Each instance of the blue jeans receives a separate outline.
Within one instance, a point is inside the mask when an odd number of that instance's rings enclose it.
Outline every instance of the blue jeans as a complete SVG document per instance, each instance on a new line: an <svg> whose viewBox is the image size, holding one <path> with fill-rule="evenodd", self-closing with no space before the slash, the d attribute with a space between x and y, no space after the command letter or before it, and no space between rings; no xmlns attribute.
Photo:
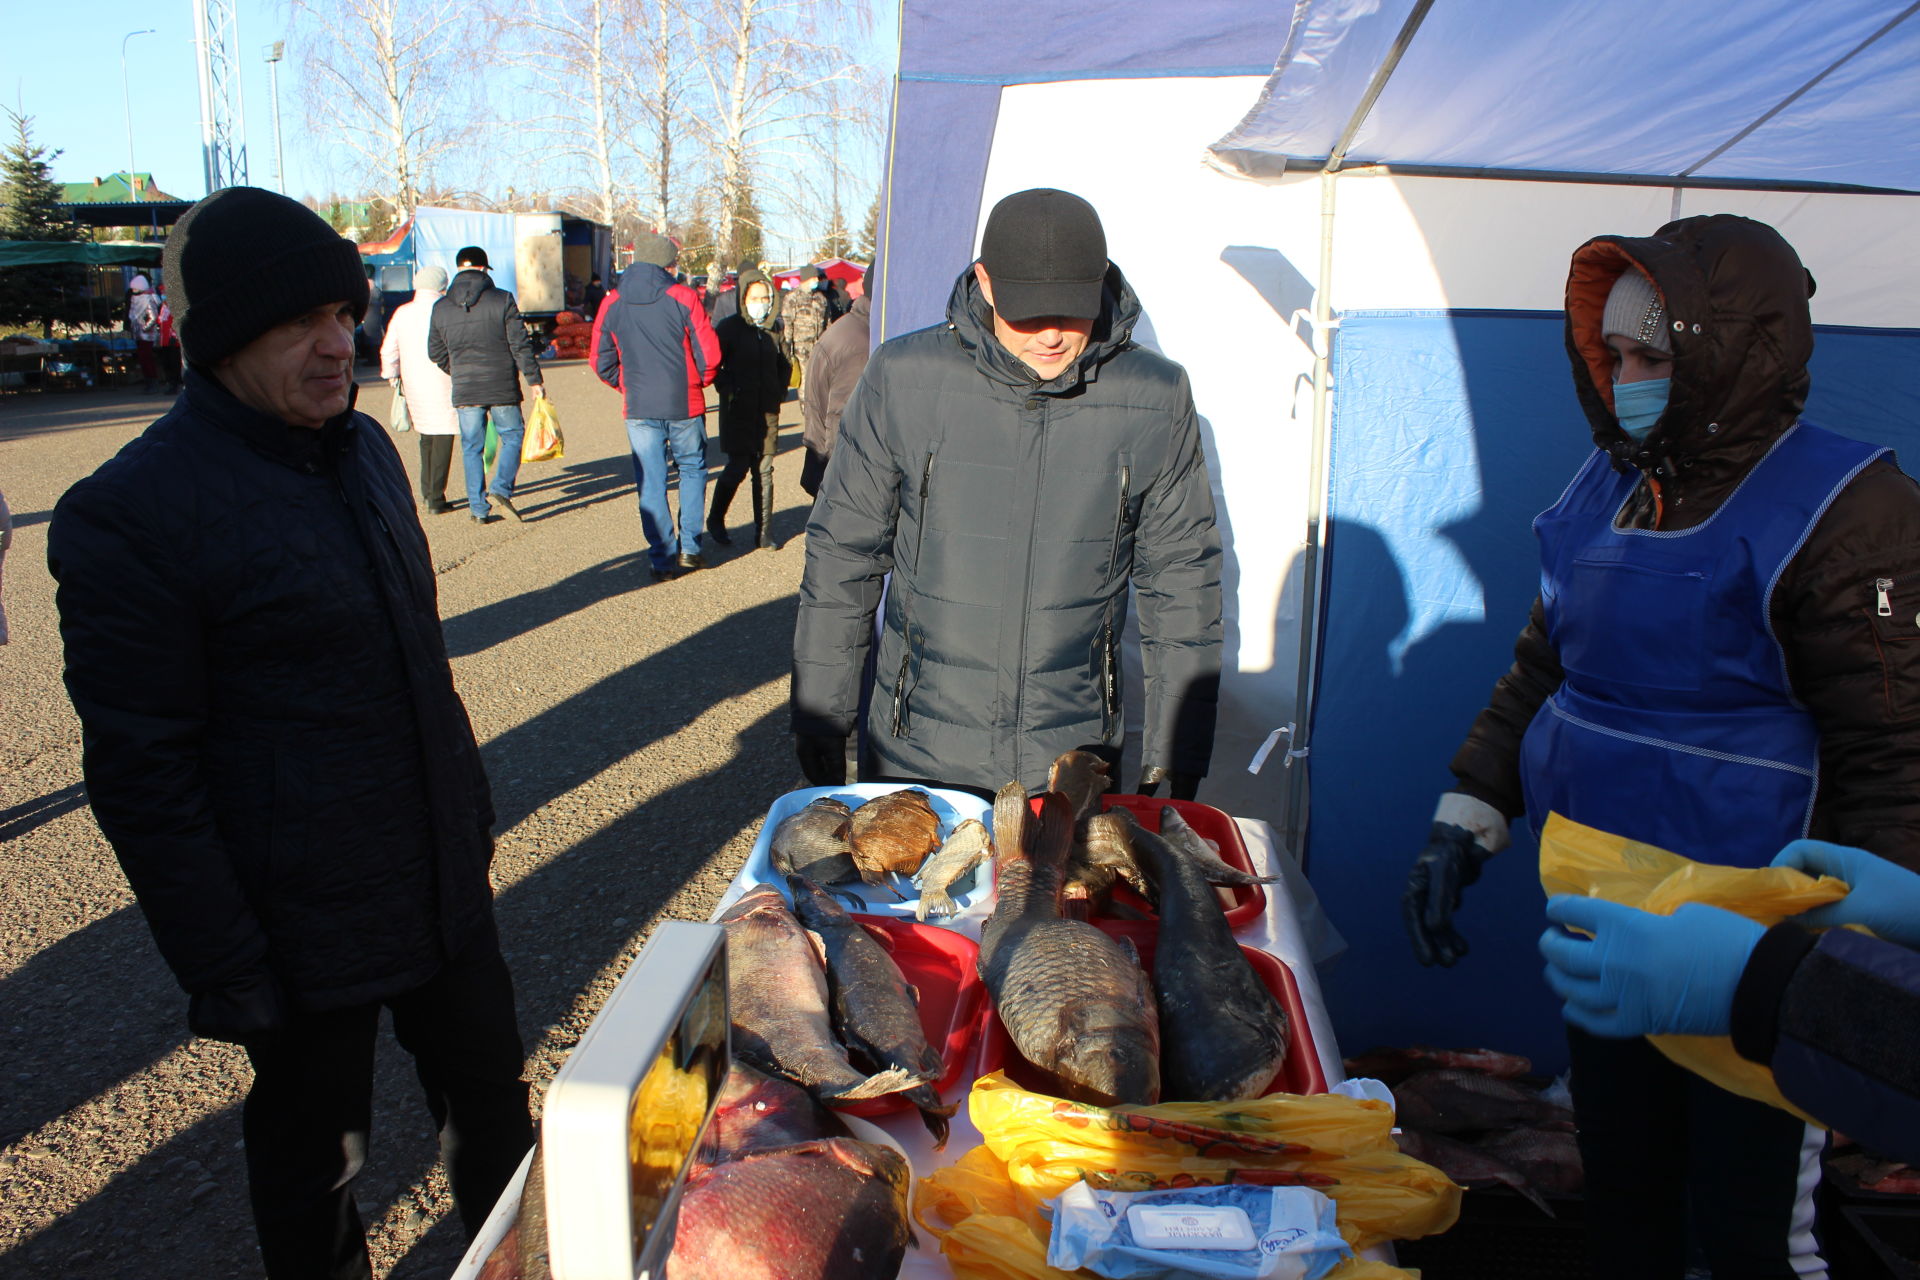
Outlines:
<svg viewBox="0 0 1920 1280"><path fill-rule="evenodd" d="M626 419L626 426L635 463L638 485L638 503L652 569L664 571L673 568L677 554L698 554L703 526L706 480L704 416L679 419ZM667 453L670 446L679 474L679 523L677 539L674 532L674 519L668 503L666 483Z"/></svg>
<svg viewBox="0 0 1920 1280"><path fill-rule="evenodd" d="M517 404L456 407L461 438L468 504L472 515L483 518L488 512L488 488L484 459L485 429L489 414L500 441L491 492L502 499L511 499L520 461L524 424L521 407Z"/></svg>

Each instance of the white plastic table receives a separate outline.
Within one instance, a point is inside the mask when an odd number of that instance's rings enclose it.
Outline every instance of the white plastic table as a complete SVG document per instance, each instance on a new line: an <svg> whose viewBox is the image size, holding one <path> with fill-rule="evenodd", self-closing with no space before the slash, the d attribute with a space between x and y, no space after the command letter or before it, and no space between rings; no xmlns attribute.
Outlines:
<svg viewBox="0 0 1920 1280"><path fill-rule="evenodd" d="M1286 964L1295 978L1311 1037L1326 1079L1331 1083L1346 1077L1315 973L1315 942L1304 922L1319 919L1317 901L1290 858L1279 852L1270 827L1260 820L1236 819L1256 873L1281 877L1267 887L1265 912L1234 932L1240 943L1268 952ZM949 1141L944 1151L936 1152L917 1112L899 1113L874 1121L900 1143L918 1179L952 1163L982 1141L963 1104L952 1120ZM501 1197L486 1225L473 1242L453 1280L472 1280L516 1216L526 1167ZM951 1280L952 1273L934 1240L916 1229L917 1248L910 1249L899 1273L901 1280ZM951 922L956 930L977 941L991 908L984 904ZM742 875L735 878L714 909L714 919L752 887Z"/></svg>

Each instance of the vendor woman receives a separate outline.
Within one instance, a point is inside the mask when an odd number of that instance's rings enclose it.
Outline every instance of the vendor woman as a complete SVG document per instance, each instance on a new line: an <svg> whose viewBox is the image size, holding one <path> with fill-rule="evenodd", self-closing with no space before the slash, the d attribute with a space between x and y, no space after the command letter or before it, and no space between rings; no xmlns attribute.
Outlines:
<svg viewBox="0 0 1920 1280"><path fill-rule="evenodd" d="M1523 812L1539 827L1549 812L1703 861L1760 868L1789 841L1808 834L1920 868L1920 490L1887 451L1799 420L1808 391L1813 279L1777 231L1747 218L1705 215L1668 224L1651 237L1599 236L1575 251L1566 290L1568 345L1576 389L1598 446L1558 501L1534 522L1542 557L1541 590L1508 671L1451 764L1457 788L1443 796L1403 900L1414 948L1422 963L1452 965L1468 948L1451 923L1459 898ZM1718 1280L1825 1275L1810 1228L1822 1135L1786 1113L1724 1092L1671 1064L1643 1039L1605 1039L1569 1025L1573 1092L1586 1171L1590 1249L1596 1276L1681 1277L1692 1232Z"/></svg>

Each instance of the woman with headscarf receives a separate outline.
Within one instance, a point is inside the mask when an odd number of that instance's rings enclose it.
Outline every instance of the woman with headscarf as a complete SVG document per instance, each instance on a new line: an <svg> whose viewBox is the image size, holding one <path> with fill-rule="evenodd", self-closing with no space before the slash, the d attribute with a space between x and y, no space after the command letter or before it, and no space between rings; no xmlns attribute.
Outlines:
<svg viewBox="0 0 1920 1280"><path fill-rule="evenodd" d="M158 369L155 348L159 335L161 304L145 274L136 274L130 283L127 326L135 341L136 356L143 380L142 391L151 394L158 389Z"/></svg>
<svg viewBox="0 0 1920 1280"><path fill-rule="evenodd" d="M410 423L418 438L420 497L427 514L445 514L465 505L448 503L444 493L455 441L459 435L457 414L452 402L452 379L427 356L427 339L434 306L445 292L449 276L443 267L429 266L416 270L414 299L396 309L387 323L380 353L382 376L392 383L396 396L404 394Z"/></svg>

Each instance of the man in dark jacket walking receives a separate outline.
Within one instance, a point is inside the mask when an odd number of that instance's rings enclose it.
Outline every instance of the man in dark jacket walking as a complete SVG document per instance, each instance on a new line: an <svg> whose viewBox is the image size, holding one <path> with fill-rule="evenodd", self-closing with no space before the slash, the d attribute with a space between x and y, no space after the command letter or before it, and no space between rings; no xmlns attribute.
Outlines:
<svg viewBox="0 0 1920 1280"><path fill-rule="evenodd" d="M792 363L804 373L815 345L834 317L830 296L825 290L826 281L819 268L810 264L802 268L797 284L781 300L784 339ZM802 386L803 400L806 393L804 380Z"/></svg>
<svg viewBox="0 0 1920 1280"><path fill-rule="evenodd" d="M752 498L756 535L755 548L777 549L770 526L773 509L773 464L778 445L779 420L792 370L777 332L780 324L771 283L758 269L742 272L738 286L745 300L742 311L721 321L714 330L721 350L717 378L719 438L729 460L717 481L707 527L708 535L720 545L733 545L726 528L726 514L738 486L750 472L756 474Z"/></svg>
<svg viewBox="0 0 1920 1280"><path fill-rule="evenodd" d="M1507 843L1510 820L1525 814L1537 830L1551 813L1705 862L1757 868L1801 835L1852 845L1920 867L1920 649L1911 640L1920 598L1920 490L1885 451L1800 420L1809 385L1811 275L1773 227L1718 214L1682 219L1647 237L1598 236L1575 251L1567 284L1567 344L1576 390L1596 447L1558 502L1535 520L1544 584L1506 672L1451 763L1457 787L1443 796L1401 904L1418 960L1450 966L1468 951L1452 920L1463 890ZM1820 1139L1792 1116L1693 1079L1642 1039L1603 1036L1568 1027L1594 1274L1679 1278L1696 1238L1716 1275L1791 1277L1823 1268L1805 1224Z"/></svg>
<svg viewBox="0 0 1920 1280"><path fill-rule="evenodd" d="M535 398L544 398L543 376L514 295L493 285L484 248L468 245L457 256L458 273L434 309L428 337L428 357L452 377L454 402L459 418L470 517L477 523L491 522L488 494L516 521L523 519L512 501L524 430L520 381L523 377ZM489 487L484 457L486 424L491 417L499 442L494 475Z"/></svg>
<svg viewBox="0 0 1920 1280"><path fill-rule="evenodd" d="M1007 197L990 214L980 262L960 275L948 306L948 322L882 344L844 410L835 455L812 513L795 643L792 713L802 767L817 786L844 782L845 740L854 728L882 580L891 570L861 771L868 774L962 784L990 790L1014 778L1036 789L1061 751L1083 746L1117 758L1123 734L1119 647L1131 583L1138 597L1146 685L1143 793L1171 774L1175 796L1191 798L1210 760L1221 649L1220 545L1193 399L1182 368L1130 341L1141 306L1117 267L1108 262L1103 230L1092 206L1067 192L1041 188Z"/></svg>
<svg viewBox="0 0 1920 1280"><path fill-rule="evenodd" d="M368 296L356 249L298 202L255 188L224 188L192 207L169 235L165 262L188 364L183 393L166 415L59 501L48 537L71 696L83 726L87 792L168 964L189 995L188 1024L198 1034L243 1045L255 1071L242 1116L252 1204L269 1277L367 1277L370 1267L350 1185L366 1156L375 1036L384 1006L425 1087L463 1223L478 1228L532 1140L511 982L498 946L488 874L493 811L475 740L451 677L436 606L434 573L400 461L384 429L351 409L353 329Z"/></svg>
<svg viewBox="0 0 1920 1280"><path fill-rule="evenodd" d="M599 379L622 393L626 426L636 467L639 509L655 582L703 567L700 550L706 479L704 388L713 382L719 360L719 346L705 313L690 287L676 282L672 271L678 248L666 236L642 232L635 238L636 259L617 281L595 320L590 354ZM678 533L667 501L666 472L670 447L678 473L679 506Z"/></svg>
<svg viewBox="0 0 1920 1280"><path fill-rule="evenodd" d="M841 414L869 359L871 340L869 286L877 280L874 267L870 267L865 281L855 281L853 288L856 294L848 314L832 324L817 342L803 377L807 393L801 402L805 451L800 484L811 498L818 493L838 431Z"/></svg>

